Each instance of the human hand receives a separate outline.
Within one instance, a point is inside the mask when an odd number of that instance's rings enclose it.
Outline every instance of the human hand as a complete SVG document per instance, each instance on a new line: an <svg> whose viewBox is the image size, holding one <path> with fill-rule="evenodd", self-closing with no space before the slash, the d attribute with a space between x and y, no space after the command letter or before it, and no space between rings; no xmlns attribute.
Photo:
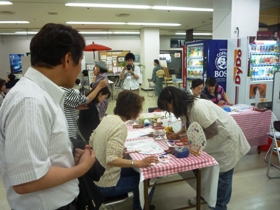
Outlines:
<svg viewBox="0 0 280 210"><path fill-rule="evenodd" d="M80 105L77 107L75 108L78 110L84 110L88 109L87 104L84 104Z"/></svg>
<svg viewBox="0 0 280 210"><path fill-rule="evenodd" d="M147 157L141 160L140 163L140 168L145 167L151 166L153 162L154 163L157 163L158 161L158 157L156 156L150 156L148 157Z"/></svg>
<svg viewBox="0 0 280 210"><path fill-rule="evenodd" d="M83 152L78 149L75 151L77 151L75 155L75 162L77 162L77 165L82 167L82 169L80 169L84 171L84 173L88 171L91 168L95 161L95 155L93 150L92 150L90 145L86 145L84 150L83 151Z"/></svg>
<svg viewBox="0 0 280 210"><path fill-rule="evenodd" d="M167 139L172 140L179 139L179 134L172 132L166 132L166 135Z"/></svg>
<svg viewBox="0 0 280 210"><path fill-rule="evenodd" d="M98 85L100 88L101 89L107 86L108 85L108 81L105 79L101 80L98 84Z"/></svg>

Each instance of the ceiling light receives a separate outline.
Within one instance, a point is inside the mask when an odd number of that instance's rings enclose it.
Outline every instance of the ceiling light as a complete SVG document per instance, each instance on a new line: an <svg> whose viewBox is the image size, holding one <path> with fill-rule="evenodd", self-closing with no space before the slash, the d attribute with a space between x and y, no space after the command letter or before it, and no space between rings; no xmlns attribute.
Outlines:
<svg viewBox="0 0 280 210"><path fill-rule="evenodd" d="M144 23L132 22L128 22L127 25L136 25L151 26L179 26L182 24L174 23Z"/></svg>
<svg viewBox="0 0 280 210"><path fill-rule="evenodd" d="M22 34L20 35L25 34L23 35L32 34L36 34L39 32L31 31L27 31L29 32L23 31L16 31L15 34Z"/></svg>
<svg viewBox="0 0 280 210"><path fill-rule="evenodd" d="M0 1L0 5L13 5L13 3L9 1Z"/></svg>
<svg viewBox="0 0 280 210"><path fill-rule="evenodd" d="M65 6L80 7L90 7L107 8L113 8L130 9L149 9L152 7L148 5L136 5L120 4L103 4L87 3L66 3Z"/></svg>
<svg viewBox="0 0 280 210"><path fill-rule="evenodd" d="M0 21L0 24L24 24L31 23L29 21Z"/></svg>
<svg viewBox="0 0 280 210"><path fill-rule="evenodd" d="M212 36L212 33L193 33L193 35L202 36ZM186 33L174 33L177 35L186 35Z"/></svg>
<svg viewBox="0 0 280 210"><path fill-rule="evenodd" d="M83 34L89 35L92 34L112 34L112 32L83 32L81 31L78 33Z"/></svg>
<svg viewBox="0 0 280 210"><path fill-rule="evenodd" d="M125 22L81 22L71 21L67 21L66 24L79 24L83 25L83 24L87 25L85 24L98 25L100 24L105 25L125 25Z"/></svg>
<svg viewBox="0 0 280 210"><path fill-rule="evenodd" d="M140 34L140 32L113 32L113 34Z"/></svg>
<svg viewBox="0 0 280 210"><path fill-rule="evenodd" d="M187 11L200 11L209 12L213 12L213 9L209 8L199 8L187 7L183 7L167 6L152 6L152 9L159 10L172 10Z"/></svg>

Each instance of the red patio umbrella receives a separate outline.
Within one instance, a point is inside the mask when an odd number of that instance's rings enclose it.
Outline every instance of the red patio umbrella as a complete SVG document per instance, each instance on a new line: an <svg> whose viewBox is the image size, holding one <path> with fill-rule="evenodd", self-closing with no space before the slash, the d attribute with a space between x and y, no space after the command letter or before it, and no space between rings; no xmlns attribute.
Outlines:
<svg viewBox="0 0 280 210"><path fill-rule="evenodd" d="M96 51L109 50L110 50L112 49L108 47L103 45L97 44L96 44L93 42L92 44L86 45L86 48L85 46L84 51L94 51L92 52Z"/></svg>
<svg viewBox="0 0 280 210"><path fill-rule="evenodd" d="M92 51L93 53L93 60L95 63L95 51L111 50L112 50L112 49L106 46L98 44L95 44L93 41L92 44L86 45L84 49L84 51Z"/></svg>

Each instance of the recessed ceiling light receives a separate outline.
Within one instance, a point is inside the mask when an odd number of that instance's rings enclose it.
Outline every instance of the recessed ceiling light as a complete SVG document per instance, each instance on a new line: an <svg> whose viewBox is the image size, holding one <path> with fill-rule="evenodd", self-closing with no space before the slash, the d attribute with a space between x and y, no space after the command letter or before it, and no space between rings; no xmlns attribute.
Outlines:
<svg viewBox="0 0 280 210"><path fill-rule="evenodd" d="M152 9L159 10L172 10L187 11L200 11L209 12L213 12L213 9L209 8L199 8L187 7L183 7L167 6L152 6Z"/></svg>
<svg viewBox="0 0 280 210"><path fill-rule="evenodd" d="M87 3L66 3L65 6L80 7L90 7L107 8L113 8L130 9L149 9L152 7L148 5L136 5L120 4L103 4Z"/></svg>
<svg viewBox="0 0 280 210"><path fill-rule="evenodd" d="M0 5L13 5L13 3L9 1L0 1Z"/></svg>
<svg viewBox="0 0 280 210"><path fill-rule="evenodd" d="M0 14L3 15L11 15L15 14L15 12L9 11L0 11Z"/></svg>
<svg viewBox="0 0 280 210"><path fill-rule="evenodd" d="M151 26L179 26L182 24L174 23L144 23L132 22L128 22L127 25L136 25Z"/></svg>
<svg viewBox="0 0 280 210"><path fill-rule="evenodd" d="M0 24L27 24L31 22L28 21L0 21Z"/></svg>
<svg viewBox="0 0 280 210"><path fill-rule="evenodd" d="M125 22L83 22L71 21L67 21L66 24L83 24L87 25L85 24L98 25L125 25Z"/></svg>
<svg viewBox="0 0 280 210"><path fill-rule="evenodd" d="M127 17L131 15L127 13L122 13L120 14L116 14L117 17Z"/></svg>
<svg viewBox="0 0 280 210"><path fill-rule="evenodd" d="M51 15L58 15L58 12L49 12L46 14Z"/></svg>

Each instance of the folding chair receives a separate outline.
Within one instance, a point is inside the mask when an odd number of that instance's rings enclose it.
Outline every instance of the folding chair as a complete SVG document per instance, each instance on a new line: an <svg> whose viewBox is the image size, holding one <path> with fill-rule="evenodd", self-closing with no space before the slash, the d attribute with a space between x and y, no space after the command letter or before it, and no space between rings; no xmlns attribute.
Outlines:
<svg viewBox="0 0 280 210"><path fill-rule="evenodd" d="M280 121L276 120L278 121L274 121L271 125L272 132L268 134L272 139L272 142L270 147L265 156L265 160L267 163L268 161L267 172L266 174L269 179L271 179L280 178L280 176L270 176L269 174L270 166L274 166L276 168L280 170L280 165L278 165L271 163L271 159L274 151L275 153L276 151L277 155L279 164L280 164L280 156L279 151L280 153L280 147L278 147L278 142L280 142ZM268 156L269 160L267 161L267 156Z"/></svg>
<svg viewBox="0 0 280 210"><path fill-rule="evenodd" d="M100 209L107 210L107 207L110 207L110 209L114 210L114 209L113 205L120 203L125 202L128 198L133 196L132 192L130 192L119 196L113 197L106 197L103 203L103 204Z"/></svg>
<svg viewBox="0 0 280 210"><path fill-rule="evenodd" d="M113 97L117 98L117 97L119 93L119 92L123 90L123 86L124 78L122 80L119 76L115 83L114 88L114 96Z"/></svg>
<svg viewBox="0 0 280 210"><path fill-rule="evenodd" d="M148 85L149 83L147 95L149 97L151 97L155 96L155 85L153 83L152 79L147 79L148 81ZM148 94L150 93L150 90L152 90L152 94Z"/></svg>

